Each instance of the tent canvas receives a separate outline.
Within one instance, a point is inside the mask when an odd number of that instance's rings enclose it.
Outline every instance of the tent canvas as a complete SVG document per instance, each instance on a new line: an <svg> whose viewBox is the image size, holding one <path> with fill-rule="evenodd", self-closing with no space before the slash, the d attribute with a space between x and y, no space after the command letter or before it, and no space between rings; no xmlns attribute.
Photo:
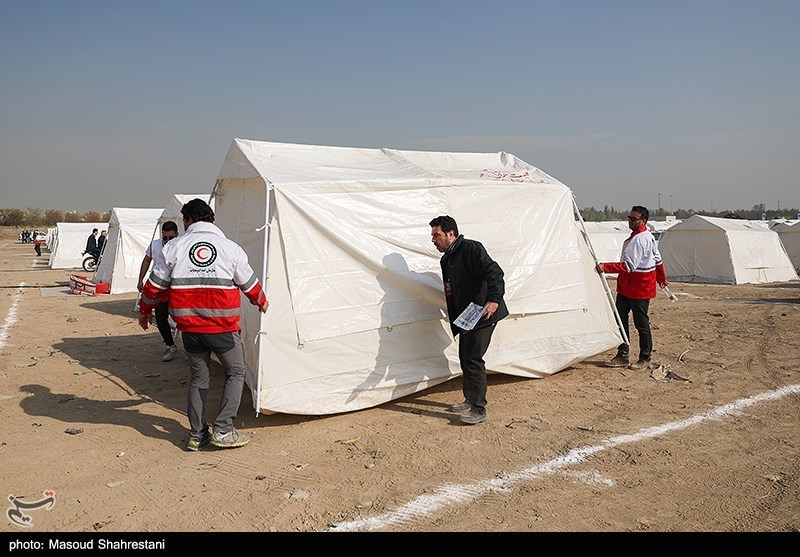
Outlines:
<svg viewBox="0 0 800 557"><path fill-rule="evenodd" d="M797 221L792 224L781 224L774 229L778 235L791 262L797 272L800 273L800 222Z"/></svg>
<svg viewBox="0 0 800 557"><path fill-rule="evenodd" d="M211 204L213 210L213 202L209 200L211 197L210 193L205 193L201 194L175 194L166 205L158 219L157 223L154 229L153 239L160 238L160 229L164 222L171 221L175 222L178 227L178 231L179 235L184 233L183 219L181 211L184 204L193 199L198 198Z"/></svg>
<svg viewBox="0 0 800 557"><path fill-rule="evenodd" d="M627 222L619 221L608 221L596 222L588 221L584 223L585 229L592 247L599 262L611 262L620 261L623 243L630 236L631 232ZM580 226L579 221L576 225Z"/></svg>
<svg viewBox="0 0 800 557"><path fill-rule="evenodd" d="M94 282L110 283L110 294L136 292L140 267L146 249L150 244L155 225L164 209L136 208L120 208L116 207L112 209L108 226L108 238L103 250L101 261L94 275Z"/></svg>
<svg viewBox="0 0 800 557"><path fill-rule="evenodd" d="M460 374L456 345L447 322L438 253L431 243L429 221L439 214L455 216L463 235L481 241L505 270L506 300L512 315L499 323L485 361L490 371L534 378L547 376L583 359L617 346L621 341L607 286L594 270L594 260L576 225L576 208L571 192L565 185L511 154L422 152L285 144L235 139L224 161L213 192L217 225L247 252L251 265L265 282L270 308L263 316L243 298L241 323L247 362L256 374L248 378L256 411L317 415L349 411L378 405L444 382Z"/></svg>
<svg viewBox="0 0 800 557"><path fill-rule="evenodd" d="M793 280L798 277L776 233L755 221L719 218L695 215L663 232L659 242L659 248L668 278L675 281L720 283L726 284L764 283Z"/></svg>
<svg viewBox="0 0 800 557"><path fill-rule="evenodd" d="M108 229L108 223L70 223L62 222L56 224L50 249L51 253L49 263L51 269L68 269L81 268L88 237L94 229L98 228L98 238L101 231Z"/></svg>

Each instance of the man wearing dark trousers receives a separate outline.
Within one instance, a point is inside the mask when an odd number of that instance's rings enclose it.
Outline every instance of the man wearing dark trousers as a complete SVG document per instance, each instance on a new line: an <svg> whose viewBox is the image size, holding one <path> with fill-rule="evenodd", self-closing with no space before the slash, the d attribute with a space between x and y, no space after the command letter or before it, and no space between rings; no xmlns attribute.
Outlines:
<svg viewBox="0 0 800 557"><path fill-rule="evenodd" d="M656 283L663 288L668 285L665 271L655 238L649 231L646 225L649 218L649 210L643 206L633 206L627 218L631 234L623 244L620 262L598 263L597 268L598 273L618 274L617 285L616 308L621 318L624 331L629 340L629 314L633 313L633 320L639 336L639 351L638 360L631 364L629 360L630 345L623 342L618 348L616 356L606 365L610 367L628 367L633 370L644 370L650 367L653 346L651 329L648 315L650 299L656 297Z"/></svg>
<svg viewBox="0 0 800 557"><path fill-rule="evenodd" d="M488 348L497 322L509 315L504 299L505 288L503 270L489 255L481 242L466 239L459 233L455 218L446 215L434 218L430 223L432 243L443 254L440 261L448 314L453 335L459 337L459 356L462 373L462 387L464 401L450 407L451 411L460 414L462 423L470 425L482 422L486 419L486 404L487 380L484 356ZM480 318L470 330L465 330L454 323L471 303L484 308Z"/></svg>

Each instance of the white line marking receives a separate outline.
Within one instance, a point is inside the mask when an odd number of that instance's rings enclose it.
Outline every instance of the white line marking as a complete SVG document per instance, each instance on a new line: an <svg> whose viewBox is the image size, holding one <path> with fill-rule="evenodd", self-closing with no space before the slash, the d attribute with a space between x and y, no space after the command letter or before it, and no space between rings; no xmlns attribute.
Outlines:
<svg viewBox="0 0 800 557"><path fill-rule="evenodd" d="M10 327L17 321L17 306L23 294L22 289L25 285L24 281L18 285L18 289L13 296L11 306L3 323L0 327L0 348L4 347L8 339Z"/></svg>
<svg viewBox="0 0 800 557"><path fill-rule="evenodd" d="M598 445L576 448L547 462L499 477L475 482L470 484L448 484L436 489L432 495L422 495L391 512L380 515L334 524L328 531L346 531L379 530L416 521L454 504L464 504L474 500L489 492L507 491L515 484L535 479L542 475L555 473L563 468L580 463L595 454L622 444L637 442L687 428L711 420L716 420L736 415L744 408L766 401L776 400L790 394L800 393L800 383L782 387L773 391L740 399L707 412L682 420L642 429L635 433L616 436L605 440Z"/></svg>

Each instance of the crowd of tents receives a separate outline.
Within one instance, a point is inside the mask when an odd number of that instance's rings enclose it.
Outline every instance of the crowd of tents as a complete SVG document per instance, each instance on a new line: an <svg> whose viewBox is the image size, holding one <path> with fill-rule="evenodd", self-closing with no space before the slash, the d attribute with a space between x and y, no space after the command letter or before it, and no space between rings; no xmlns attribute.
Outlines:
<svg viewBox="0 0 800 557"><path fill-rule="evenodd" d="M430 242L428 222L437 215L454 215L464 236L481 241L505 271L506 299L511 315L498 327L486 359L488 370L529 378L543 377L617 346L623 340L608 278L595 272L595 261L616 261L630 231L625 223L584 223L569 187L510 153L448 153L301 145L235 139L231 145L212 190L203 194L175 194L165 208L112 208L109 223L59 223L48 235L52 268L76 267L91 228L108 229L108 239L93 281L109 283L111 295L135 292L140 266L147 245L160 234L160 223L173 219L181 229L180 207L191 198L202 197L214 206L217 226L247 252L250 263L266 286L271 308L265 315L243 302L241 323L247 361L253 372L247 379L256 411L318 415L358 410L409 395L460 375L457 348L447 323L438 254ZM790 222L775 224L696 216L683 221L651 222L670 280L735 284L798 280L800 224Z"/></svg>

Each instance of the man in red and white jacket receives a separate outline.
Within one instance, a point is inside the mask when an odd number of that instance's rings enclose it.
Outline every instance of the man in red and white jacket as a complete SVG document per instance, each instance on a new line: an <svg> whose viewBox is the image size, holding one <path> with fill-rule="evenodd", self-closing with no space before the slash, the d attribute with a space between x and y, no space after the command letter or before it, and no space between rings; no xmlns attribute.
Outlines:
<svg viewBox="0 0 800 557"><path fill-rule="evenodd" d="M647 228L646 224L649 218L649 211L644 206L633 206L628 217L628 225L632 232L623 244L620 262L598 263L597 272L618 275L617 286L616 307L621 319L626 336L629 338L629 314L633 312L633 320L639 336L639 357L637 362L629 365L629 345L624 343L619 346L617 354L609 363L609 367L622 367L627 366L635 370L646 369L650 367L652 348L652 335L648 315L650 299L656 297L656 284L664 288L668 283L660 254L654 237Z"/></svg>
<svg viewBox="0 0 800 557"><path fill-rule="evenodd" d="M181 333L191 372L188 397L188 412L190 436L186 449L194 451L209 443L222 448L244 446L251 438L237 431L233 424L240 404L247 367L244 356L239 324L240 306L240 290L262 313L267 311L268 301L243 249L230 239L214 224L214 213L208 204L200 199L192 199L181 208L186 233L164 245L163 262L156 265L141 291L139 325L146 330L153 310L162 298L169 294L169 312ZM209 385L209 364L212 351L220 359L226 375L218 414L211 433L206 422L206 401Z"/></svg>

